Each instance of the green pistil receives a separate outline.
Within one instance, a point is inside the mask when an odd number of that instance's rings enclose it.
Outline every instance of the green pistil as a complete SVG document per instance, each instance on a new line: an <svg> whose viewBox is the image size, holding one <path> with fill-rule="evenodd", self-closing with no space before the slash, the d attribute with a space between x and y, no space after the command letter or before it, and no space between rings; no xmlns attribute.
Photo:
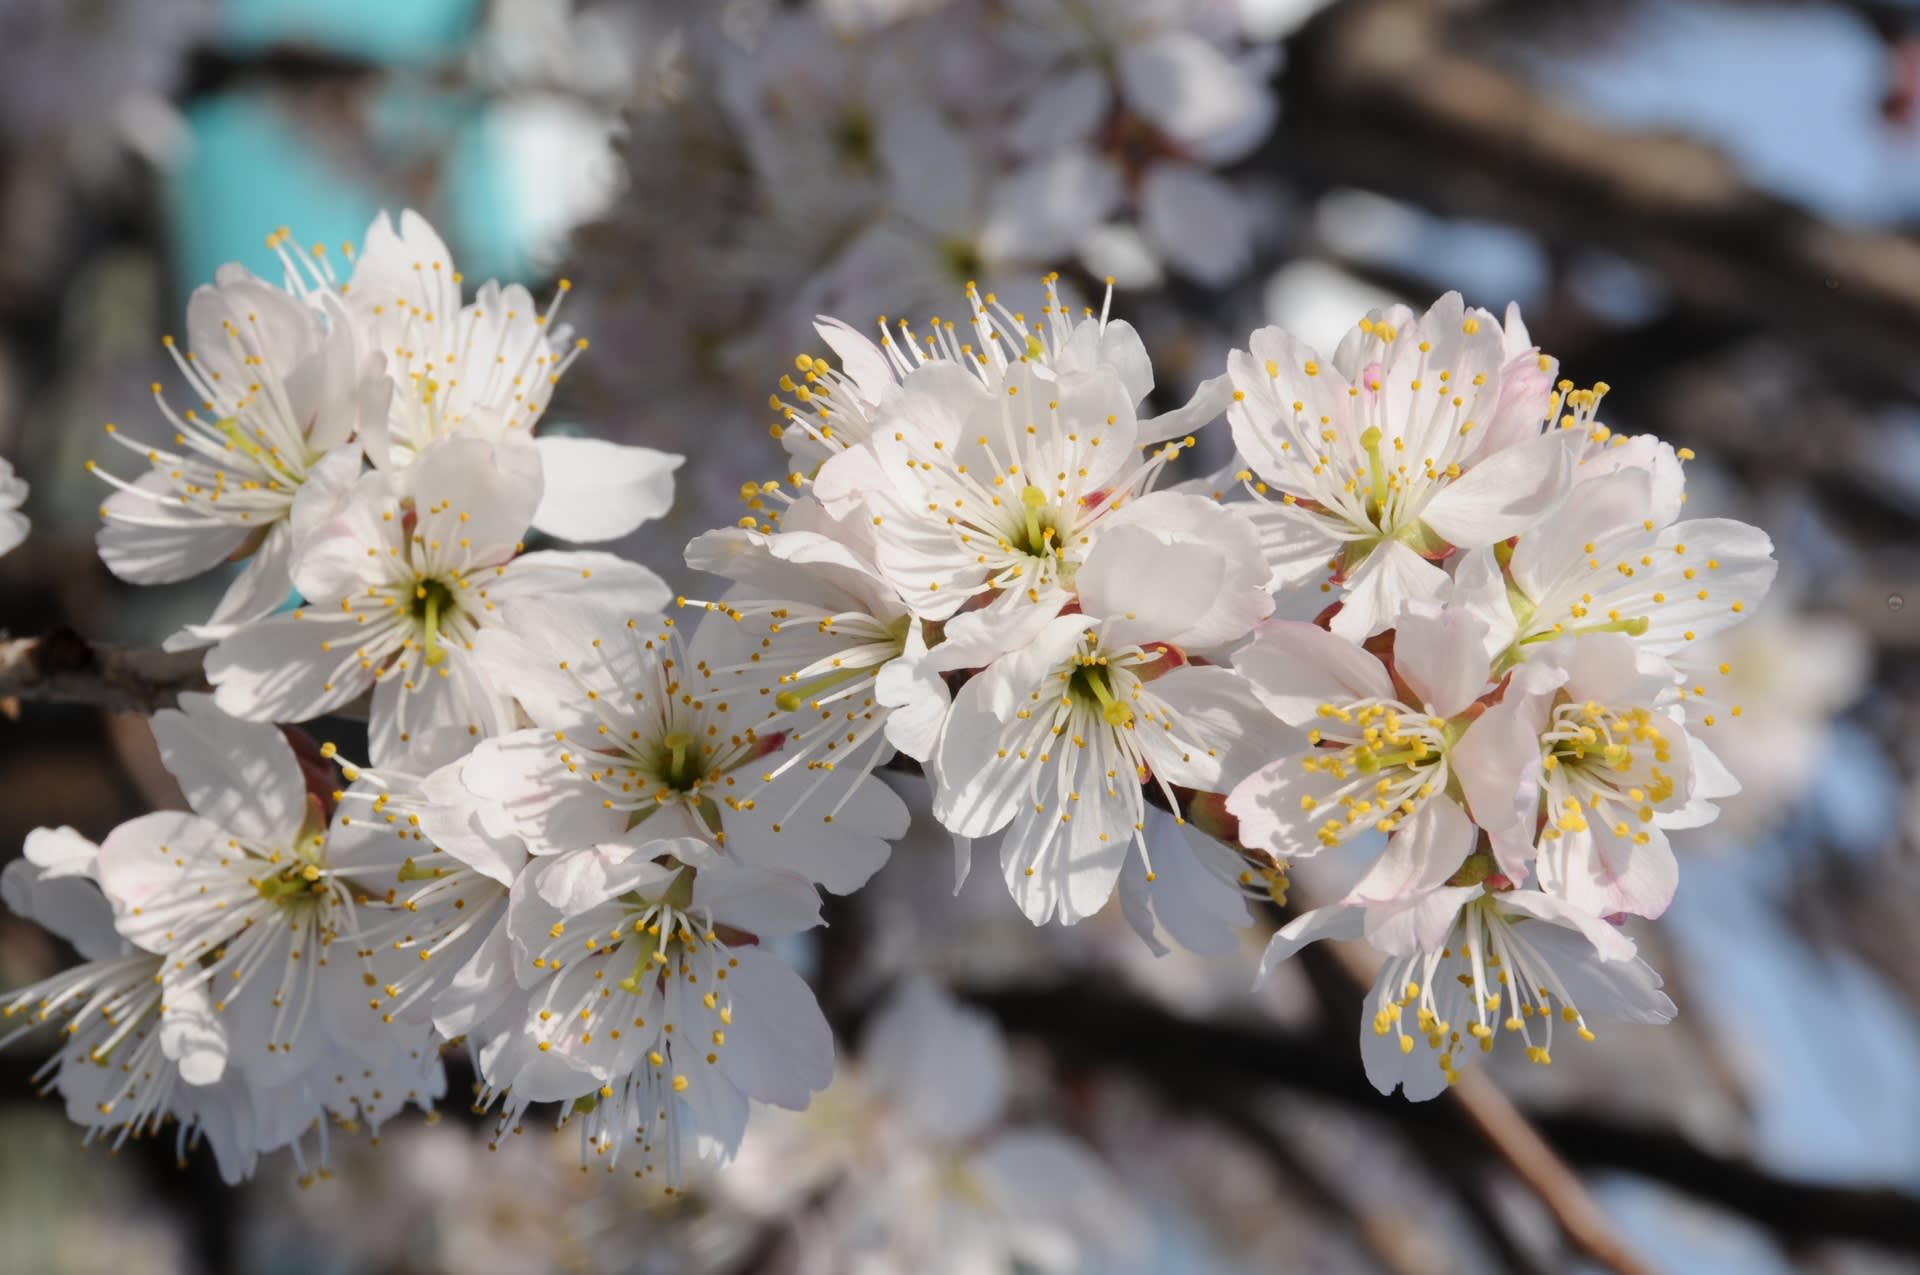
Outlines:
<svg viewBox="0 0 1920 1275"><path fill-rule="evenodd" d="M1135 717L1131 705L1117 698L1112 689L1107 671L1103 665L1088 663L1080 666L1073 675L1072 688L1080 693L1083 699L1090 695L1100 706L1102 718L1110 725L1117 727L1131 726Z"/></svg>
<svg viewBox="0 0 1920 1275"><path fill-rule="evenodd" d="M692 736L683 732L675 732L666 736L662 742L668 753L663 779L667 785L677 791L688 792L696 788L702 778Z"/></svg>
<svg viewBox="0 0 1920 1275"><path fill-rule="evenodd" d="M268 450L258 442L246 436L241 427L237 417L228 416L214 422L213 428L227 439L235 449L255 460L264 460L269 458Z"/></svg>
<svg viewBox="0 0 1920 1275"><path fill-rule="evenodd" d="M1052 548L1051 542L1057 534L1056 530L1044 520L1043 514L1047 501L1046 493L1038 487L1029 485L1022 489L1021 498L1025 511L1026 543L1015 547L1033 556L1042 556Z"/></svg>
<svg viewBox="0 0 1920 1275"><path fill-rule="evenodd" d="M284 906L310 897L321 888L319 867L310 865L290 867L255 881L256 890L263 899L277 906Z"/></svg>
<svg viewBox="0 0 1920 1275"><path fill-rule="evenodd" d="M846 668L835 670L776 695L776 704L783 711L794 711L819 695L867 673L869 669L865 666L858 668Z"/></svg>
<svg viewBox="0 0 1920 1275"><path fill-rule="evenodd" d="M1441 753L1426 747L1403 749L1387 753L1374 753L1361 748L1353 758L1355 767L1364 773L1371 773L1385 767L1417 764L1421 762L1438 759Z"/></svg>
<svg viewBox="0 0 1920 1275"><path fill-rule="evenodd" d="M428 579L417 583L411 610L414 617L422 629L426 663L431 666L440 664L447 656L439 635L441 625L456 609L456 602L450 589L439 579Z"/></svg>
<svg viewBox="0 0 1920 1275"><path fill-rule="evenodd" d="M636 921L637 938L635 942L636 955L632 972L619 981L619 987L631 993L639 993L646 983L657 975L658 970L669 963L661 947L660 936L647 931Z"/></svg>
<svg viewBox="0 0 1920 1275"><path fill-rule="evenodd" d="M1378 427L1369 427L1361 436L1360 440L1368 456L1370 491L1366 511L1378 526L1388 498L1388 486L1386 469L1380 447L1382 435Z"/></svg>

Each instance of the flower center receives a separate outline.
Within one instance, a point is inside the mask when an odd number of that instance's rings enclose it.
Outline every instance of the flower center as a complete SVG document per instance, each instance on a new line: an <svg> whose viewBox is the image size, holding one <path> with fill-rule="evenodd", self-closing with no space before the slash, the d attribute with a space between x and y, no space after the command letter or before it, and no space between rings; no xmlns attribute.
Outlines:
<svg viewBox="0 0 1920 1275"><path fill-rule="evenodd" d="M1108 724L1115 727L1130 727L1134 720L1134 710L1129 703L1118 698L1114 692L1106 657L1102 655L1075 656L1076 666L1069 681L1068 695L1080 703L1097 711Z"/></svg>
<svg viewBox="0 0 1920 1275"><path fill-rule="evenodd" d="M660 742L660 755L656 768L663 784L676 792L687 793L697 790L702 784L704 776L693 736L683 731L675 731L664 736Z"/></svg>
<svg viewBox="0 0 1920 1275"><path fill-rule="evenodd" d="M419 580L409 604L409 615L421 633L426 663L435 666L445 659L446 651L440 640L440 632L459 611L454 592L438 577Z"/></svg>
<svg viewBox="0 0 1920 1275"><path fill-rule="evenodd" d="M1674 798L1677 781L1661 767L1671 762L1671 744L1658 716L1644 708L1610 711L1589 700L1582 704L1565 703L1556 710L1552 728L1543 738L1545 749L1542 764L1556 789L1564 793L1559 811L1549 811L1550 823L1543 833L1547 840L1588 830L1585 813L1620 806L1632 807L1636 821L1647 824L1655 818L1655 808ZM1648 834L1635 832L1624 818L1613 825L1614 834L1644 842Z"/></svg>
<svg viewBox="0 0 1920 1275"><path fill-rule="evenodd" d="M1419 715L1399 703L1366 702L1344 707L1330 703L1319 705L1318 714L1325 725L1308 733L1317 750L1300 759L1303 769L1333 781L1333 789L1326 797L1301 796L1302 809L1309 812L1325 807L1327 814L1316 834L1322 845L1335 846L1366 828L1391 833L1429 798L1446 789L1452 778L1444 764L1447 754L1465 730L1465 724Z"/></svg>
<svg viewBox="0 0 1920 1275"><path fill-rule="evenodd" d="M1042 557L1063 552L1060 533L1055 517L1048 508L1048 495L1039 487L1029 485L1022 488L1021 497L1024 515L1021 525L1008 539L1009 546L1016 552L1034 557Z"/></svg>

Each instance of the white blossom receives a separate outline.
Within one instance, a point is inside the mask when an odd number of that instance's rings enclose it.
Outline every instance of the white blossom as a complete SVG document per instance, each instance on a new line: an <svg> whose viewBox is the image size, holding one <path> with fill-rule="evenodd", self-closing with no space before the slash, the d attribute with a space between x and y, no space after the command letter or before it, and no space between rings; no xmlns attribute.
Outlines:
<svg viewBox="0 0 1920 1275"><path fill-rule="evenodd" d="M164 340L196 404L176 412L155 383L155 405L173 430L170 440L156 447L107 425L108 437L135 453L149 468L131 483L88 464L117 489L101 508L100 554L115 575L140 584L170 583L201 574L234 557L248 562L205 625L191 626L169 642L174 648L208 644L282 606L291 591L296 539L292 516L296 504L330 503L360 470L359 448L351 440L384 426L391 393L379 355L370 351L340 302L330 297L303 298L274 287L234 265L192 294L187 311L188 350L183 354L170 335Z"/></svg>
<svg viewBox="0 0 1920 1275"><path fill-rule="evenodd" d="M1500 323L1450 292L1417 320L1404 306L1369 314L1343 340L1329 361L1277 327L1261 329L1228 362L1236 399L1228 412L1236 444L1251 468L1242 475L1260 496L1279 495L1259 509L1277 585L1300 585L1319 575L1341 588L1333 631L1357 641L1390 626L1406 601L1437 601L1447 586L1443 560L1451 550L1486 547L1536 526L1571 484L1575 431L1544 431L1548 387L1535 383L1537 354L1509 355ZM1511 393L1511 378L1522 378L1526 393Z"/></svg>
<svg viewBox="0 0 1920 1275"><path fill-rule="evenodd" d="M1633 942L1605 921L1541 891L1511 888L1511 884L1489 876L1486 883L1456 888L1440 939L1396 951L1377 975L1361 1026L1361 1051L1369 1080L1384 1094L1402 1086L1408 1100L1428 1100L1457 1079L1459 1066L1492 1049L1500 1032L1519 1035L1529 1061L1550 1064L1556 1019L1584 1040L1595 1039L1586 1016L1640 1023L1665 1023L1676 1013L1656 973L1637 956ZM1303 946L1318 939L1358 937L1368 925L1364 907L1335 906L1302 914L1276 934L1263 960L1261 978Z"/></svg>
<svg viewBox="0 0 1920 1275"><path fill-rule="evenodd" d="M516 882L508 915L515 974L526 990L524 1019L479 1043L478 1062L493 1091L508 1091L507 1125L513 1125L529 1101L568 1100L582 1126L583 1158L613 1168L627 1158L636 1176L671 1195L681 1189L686 1160L730 1157L746 1126L749 1098L798 1109L832 1077L832 1037L804 981L759 945L817 925L820 899L812 886L796 874L737 865L700 838L677 838L563 853L537 859Z"/></svg>
<svg viewBox="0 0 1920 1275"><path fill-rule="evenodd" d="M15 992L0 1007L0 1021L20 1023L0 1037L0 1049L49 1020L62 1023L62 1045L39 1072L62 1097L69 1118L87 1130L86 1141L107 1137L116 1148L130 1137L155 1136L171 1120L180 1157L203 1140L212 1150L223 1179L231 1184L251 1174L257 1155L249 1090L228 1067L227 1031L203 990L168 982L162 957L132 947L115 929L113 908L98 886L98 847L69 828L40 829L26 837L25 858L9 863L0 878L0 896L14 913L41 926L75 946L85 963Z"/></svg>
<svg viewBox="0 0 1920 1275"><path fill-rule="evenodd" d="M222 709L253 720L301 721L334 711L372 690L370 737L373 763L426 769L464 754L476 740L512 727L510 694L474 655L474 638L569 598L619 611L656 609L667 601L664 587L650 571L608 554L585 551L520 552L539 491L537 475L512 467L513 452L475 438L455 438L430 446L410 468L406 481L378 469L362 475L333 507L304 527L294 575L304 606L241 626L211 651L207 667Z"/></svg>
<svg viewBox="0 0 1920 1275"><path fill-rule="evenodd" d="M512 688L533 727L480 743L460 767L467 796L491 827L502 815L535 856L619 843L638 844L665 838L710 838L741 864L788 869L839 894L857 889L886 861L887 841L904 831L907 817L899 798L872 776L861 752L882 746L878 739L786 768L781 754L788 711L779 704L770 681L731 671L710 643L709 632L731 639L732 620L713 616L688 645L666 621L640 615L615 624L570 609L554 608L542 619L489 635L481 645L481 662Z"/></svg>

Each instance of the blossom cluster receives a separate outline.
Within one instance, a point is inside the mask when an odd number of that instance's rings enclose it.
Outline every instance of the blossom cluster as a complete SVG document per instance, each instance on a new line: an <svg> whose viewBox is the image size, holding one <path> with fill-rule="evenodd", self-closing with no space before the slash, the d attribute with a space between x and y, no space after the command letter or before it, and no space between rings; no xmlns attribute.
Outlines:
<svg viewBox="0 0 1920 1275"><path fill-rule="evenodd" d="M99 547L124 578L162 584L238 559L246 563L207 622L168 644L205 650L211 696L189 696L152 720L163 759L191 809L136 819L95 847L70 830L41 830L5 876L6 902L68 939L87 963L19 993L4 1008L22 1032L51 1020L66 1036L47 1068L72 1117L110 1139L174 1123L235 1178L290 1145L303 1162L332 1128L429 1105L444 1089L441 1053L463 1043L479 1086L477 1105L516 1132L536 1105L576 1129L582 1160L673 1194L743 1141L752 1103L804 1109L834 1079L832 1033L794 959L821 920L822 895L857 892L910 825L908 806L880 773L922 776L963 880L981 840L1034 924L1076 924L1118 899L1125 917L1153 949L1230 952L1256 909L1284 903L1296 861L1351 852L1372 857L1338 902L1293 918L1273 939L1262 971L1320 936L1365 937L1385 958L1363 1022L1363 1058L1371 1079L1428 1097L1505 1031L1548 1062L1556 1024L1589 1037L1588 1016L1662 1021L1673 1013L1620 923L1671 901L1678 874L1668 834L1712 817L1732 785L1706 738L1738 710L1690 654L1764 595L1771 546L1734 522L1683 519L1685 452L1613 434L1597 416L1606 387L1574 389L1510 311L1504 321L1445 296L1426 313L1371 313L1327 356L1272 328L1255 332L1222 373L1169 407L1149 358L1110 303L1076 309L1049 276L1036 315L969 285L964 323L880 324L819 320L823 354L800 353L777 379L782 477L746 484L740 523L698 535L684 559L709 582L681 593L611 552L529 546L619 538L662 515L679 458L648 450L537 433L553 387L584 343L520 288L483 284L469 301L443 244L413 215L381 218L343 277L278 234L286 280L277 286L231 267L193 297L180 369L196 405L155 397L172 441L159 446L109 427L145 467L134 477L99 471L113 486ZM998 1094L922 1093L925 1038L981 1028L925 988L874 1029L907 1125L965 1142L997 1112ZM1204 430L1227 430L1239 456L1237 482L1175 481L1182 456ZM979 1151L981 1180L1015 1194L1061 1151ZM365 714L366 764L293 726L328 715ZM1303 597L1325 607L1316 623L1273 618Z"/></svg>

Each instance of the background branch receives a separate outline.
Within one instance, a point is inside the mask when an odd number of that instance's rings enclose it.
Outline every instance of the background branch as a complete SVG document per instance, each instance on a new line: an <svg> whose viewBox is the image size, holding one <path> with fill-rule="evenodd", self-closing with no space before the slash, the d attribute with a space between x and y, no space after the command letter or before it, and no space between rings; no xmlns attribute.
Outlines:
<svg viewBox="0 0 1920 1275"><path fill-rule="evenodd" d="M180 694L211 689L203 671L203 651L172 652L119 647L91 642L64 625L39 636L0 640L0 703L15 704L19 701L52 702L91 706L117 712L151 713L177 704Z"/></svg>
<svg viewBox="0 0 1920 1275"><path fill-rule="evenodd" d="M1260 1023L1228 1023L1180 1018L1144 998L1074 985L965 993L969 1000L994 1014L1008 1030L1040 1040L1054 1055L1090 1069L1125 1072L1159 1092L1182 1094L1207 1086L1228 1094L1282 1087L1306 1092L1382 1118L1416 1137L1444 1137L1465 1150L1489 1145L1460 1103L1410 1103L1375 1092L1355 1064L1350 1033L1301 1032ZM1702 1148L1682 1133L1603 1118L1520 1111L1552 1153L1574 1163L1633 1172L1798 1240L1856 1241L1903 1253L1920 1254L1920 1195L1886 1187L1850 1188L1801 1182Z"/></svg>

